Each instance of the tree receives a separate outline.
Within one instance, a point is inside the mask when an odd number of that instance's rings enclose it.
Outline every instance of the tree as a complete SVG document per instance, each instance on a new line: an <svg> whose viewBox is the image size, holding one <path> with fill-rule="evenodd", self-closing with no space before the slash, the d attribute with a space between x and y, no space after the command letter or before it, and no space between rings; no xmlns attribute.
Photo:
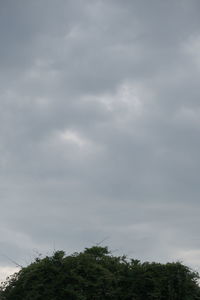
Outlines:
<svg viewBox="0 0 200 300"><path fill-rule="evenodd" d="M200 289L198 285L198 274L194 272L187 267L178 262L165 264L143 262L142 264L139 260L127 260L125 256L114 256L109 252L107 247L96 247L86 248L85 251L67 256L63 251L57 251L51 256L47 256L43 258L38 258L28 266L23 268L17 273L12 276L0 287L0 300L77 300L175 300L195 300L200 299Z"/></svg>

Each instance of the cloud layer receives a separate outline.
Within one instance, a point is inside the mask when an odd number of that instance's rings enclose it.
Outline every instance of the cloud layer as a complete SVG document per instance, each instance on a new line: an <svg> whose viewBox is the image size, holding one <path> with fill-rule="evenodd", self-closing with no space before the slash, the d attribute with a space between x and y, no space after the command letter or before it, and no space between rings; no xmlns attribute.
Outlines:
<svg viewBox="0 0 200 300"><path fill-rule="evenodd" d="M200 41L199 1L117 0L57 1L13 1L7 0L0 3L0 34L1 38L0 59L0 154L0 177L1 209L0 213L1 249L0 262L2 273L10 272L12 266L4 254L23 265L30 261L37 251L45 253L56 248L69 252L82 249L109 237L106 243L119 252L144 260L166 261L179 259L198 269L200 256L198 230L199 226L200 168L199 154L200 144L200 105L199 101Z"/></svg>

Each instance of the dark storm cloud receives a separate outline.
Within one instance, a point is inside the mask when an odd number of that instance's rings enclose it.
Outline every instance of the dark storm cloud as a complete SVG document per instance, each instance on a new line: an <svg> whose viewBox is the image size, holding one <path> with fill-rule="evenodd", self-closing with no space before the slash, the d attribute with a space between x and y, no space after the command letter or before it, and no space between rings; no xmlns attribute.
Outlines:
<svg viewBox="0 0 200 300"><path fill-rule="evenodd" d="M1 211L0 215L1 237L1 274L11 272L5 253L21 263L33 256L34 247L43 252L53 250L54 246L70 251L79 250L109 236L108 244L122 252L141 259L166 261L180 259L198 268L199 252L198 230L199 224L199 147L200 118L199 96L200 46L199 15L200 9L198 1L60 1L2 1L0 5L0 34L1 38L0 61L0 95L1 99L0 120Z"/></svg>

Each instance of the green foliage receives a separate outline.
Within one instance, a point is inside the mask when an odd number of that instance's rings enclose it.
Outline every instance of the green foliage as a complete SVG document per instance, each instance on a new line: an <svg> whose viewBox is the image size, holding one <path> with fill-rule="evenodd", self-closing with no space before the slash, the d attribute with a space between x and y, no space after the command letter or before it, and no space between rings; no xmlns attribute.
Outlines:
<svg viewBox="0 0 200 300"><path fill-rule="evenodd" d="M44 258L38 258L27 267L25 267L11 277L0 287L0 300L72 300L170 300L196 300L200 299L200 289L198 285L198 274L194 272L179 262L163 264L146 262L142 263L138 260L134 260L128 261L125 256L119 257L115 257L109 252L107 247L96 247L86 248L84 252L71 254L67 257L63 251L57 251L51 256L47 256Z"/></svg>

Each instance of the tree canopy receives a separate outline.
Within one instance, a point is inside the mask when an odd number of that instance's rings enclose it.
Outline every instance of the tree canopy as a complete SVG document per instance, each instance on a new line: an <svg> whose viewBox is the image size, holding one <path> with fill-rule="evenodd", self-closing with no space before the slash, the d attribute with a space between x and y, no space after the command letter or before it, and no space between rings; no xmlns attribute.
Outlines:
<svg viewBox="0 0 200 300"><path fill-rule="evenodd" d="M139 260L132 259L128 259L124 256L115 256L109 252L107 247L93 246L95 247L87 248L82 252L66 256L64 251L57 251L51 256L47 256L43 258L39 257L32 263L26 267L23 267L20 271L9 278L1 285L0 296L0 300L77 300L160 300L196 300L200 299L200 288L198 284L198 274L179 262L163 264L159 263L140 262Z"/></svg>

